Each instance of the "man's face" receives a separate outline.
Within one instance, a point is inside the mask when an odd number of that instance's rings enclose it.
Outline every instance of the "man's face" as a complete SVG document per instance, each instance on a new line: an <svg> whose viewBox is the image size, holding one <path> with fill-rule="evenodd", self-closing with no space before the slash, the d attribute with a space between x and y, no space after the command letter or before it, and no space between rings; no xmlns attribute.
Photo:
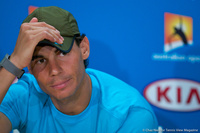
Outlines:
<svg viewBox="0 0 200 133"><path fill-rule="evenodd" d="M84 60L89 57L84 54L85 47L80 44L79 48L75 42L74 42L73 46L70 52L64 55L64 54L55 48L50 46L45 46L43 47L37 46L33 55L33 62L32 60L29 68L31 72L35 77L37 79L38 83L42 90L50 96L52 100L63 100L76 94L77 90L84 86L84 81L86 76L85 69L83 61Z"/></svg>

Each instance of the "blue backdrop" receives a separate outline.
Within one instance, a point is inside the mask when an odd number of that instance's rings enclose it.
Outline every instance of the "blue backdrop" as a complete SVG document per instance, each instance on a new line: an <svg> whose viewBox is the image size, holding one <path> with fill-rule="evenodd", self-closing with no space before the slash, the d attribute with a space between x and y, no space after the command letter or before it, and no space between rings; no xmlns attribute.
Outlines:
<svg viewBox="0 0 200 133"><path fill-rule="evenodd" d="M160 126L166 131L169 129L178 130L176 129L189 130L194 129L200 131L200 123L199 125L200 111L200 52L200 1L196 0L107 0L96 1L90 0L63 1L47 0L1 0L0 17L0 37L1 41L0 48L0 59L2 59L6 53L11 54L14 48L22 21L28 14L28 10L29 6L34 6L38 7L45 6L58 6L71 12L78 21L80 32L86 34L89 39L91 48L91 54L89 58L89 67L103 71L115 76L121 79L139 90L151 104L156 114ZM182 39L184 34L188 42L185 45ZM165 47L169 47L170 51L165 51ZM183 35L179 34L182 30Z"/></svg>

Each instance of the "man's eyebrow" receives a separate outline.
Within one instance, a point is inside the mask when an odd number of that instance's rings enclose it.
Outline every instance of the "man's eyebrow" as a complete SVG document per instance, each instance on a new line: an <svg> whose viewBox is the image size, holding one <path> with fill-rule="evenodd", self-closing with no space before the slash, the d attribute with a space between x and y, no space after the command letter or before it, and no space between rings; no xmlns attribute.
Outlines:
<svg viewBox="0 0 200 133"><path fill-rule="evenodd" d="M33 55L32 57L32 61L33 61L38 58L44 58L44 56L42 55Z"/></svg>

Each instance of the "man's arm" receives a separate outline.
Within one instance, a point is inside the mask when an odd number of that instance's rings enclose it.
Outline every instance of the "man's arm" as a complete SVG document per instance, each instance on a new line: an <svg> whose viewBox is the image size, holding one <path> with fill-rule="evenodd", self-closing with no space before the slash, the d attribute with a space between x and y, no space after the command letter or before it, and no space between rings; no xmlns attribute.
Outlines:
<svg viewBox="0 0 200 133"><path fill-rule="evenodd" d="M47 39L53 42L56 42L60 44L63 43L63 37L61 36L59 31L52 26L47 24L43 22L38 22L38 18L32 18L32 20L28 23L23 23L21 26L18 38L13 52L10 57L10 60L17 68L22 69L28 66L31 61L34 50L38 43L39 42L45 39ZM1 104L8 90L15 78L16 77L4 68L0 68L0 104ZM11 124L9 120L5 115L1 113L0 116L0 131L4 130L7 131L11 130Z"/></svg>
<svg viewBox="0 0 200 133"><path fill-rule="evenodd" d="M8 90L8 89L14 80L15 78L15 76L6 70L7 69L1 68L0 71L0 105L2 101Z"/></svg>
<svg viewBox="0 0 200 133"><path fill-rule="evenodd" d="M8 72L6 69L2 68L0 71L0 75L4 75L2 76L0 76L0 82L1 86L0 91L0 105L5 95L6 94L8 89L12 83L15 78L15 76ZM12 128L11 123L7 117L2 113L0 111L0 129L1 133L8 133L10 132Z"/></svg>
<svg viewBox="0 0 200 133"><path fill-rule="evenodd" d="M9 133L12 129L11 123L7 117L2 113L0 111L0 129L1 133Z"/></svg>

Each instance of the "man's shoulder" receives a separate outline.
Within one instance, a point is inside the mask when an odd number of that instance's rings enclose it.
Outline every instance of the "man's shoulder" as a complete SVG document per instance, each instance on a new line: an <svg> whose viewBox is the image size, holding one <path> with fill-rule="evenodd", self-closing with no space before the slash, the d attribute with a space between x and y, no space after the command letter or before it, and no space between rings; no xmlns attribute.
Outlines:
<svg viewBox="0 0 200 133"><path fill-rule="evenodd" d="M94 76L97 80L100 85L108 87L115 87L115 89L118 88L126 87L127 88L136 89L134 88L123 81L109 74L98 70L92 69L86 69L86 72L90 75Z"/></svg>
<svg viewBox="0 0 200 133"><path fill-rule="evenodd" d="M33 75L29 74L30 73L25 73L17 82L12 84L7 93L3 101L0 106L0 112L4 113L9 119L11 122L13 127L16 128L21 124L23 126L26 122L28 115L32 113L32 114L36 112L35 111L42 108L45 103L47 98L42 94L37 91L36 87L37 85L36 80Z"/></svg>
<svg viewBox="0 0 200 133"><path fill-rule="evenodd" d="M32 95L36 95L44 93L40 88L35 78L32 74L28 73L25 73L20 79L11 85L8 91L8 95L10 95L10 97L19 97L23 99L23 98L27 98L31 96Z"/></svg>
<svg viewBox="0 0 200 133"><path fill-rule="evenodd" d="M28 106L28 104L36 103L36 102L40 103L42 100L42 104L45 103L46 99L47 99L47 95L41 90L35 78L32 74L26 73L17 81L18 82L12 84L9 89L4 99L4 102L7 103L13 103L13 102L20 107Z"/></svg>
<svg viewBox="0 0 200 133"><path fill-rule="evenodd" d="M96 70L92 69L88 69L87 72L89 74L94 76L97 81L98 85L99 83L100 97L100 101L101 107L116 116L122 117L126 116L130 109L136 108L141 110L142 109L151 111L151 108L147 101L144 98L138 91L138 90L133 87L129 85L123 81L113 76L103 72Z"/></svg>
<svg viewBox="0 0 200 133"><path fill-rule="evenodd" d="M9 92L11 92L11 91L15 93L20 92L25 92L29 90L31 86L32 88L33 86L34 80L34 76L28 73L24 73L24 74L19 80L15 80L15 81L11 86L9 89Z"/></svg>
<svg viewBox="0 0 200 133"><path fill-rule="evenodd" d="M112 96L114 99L116 95L116 97L118 98L122 97L120 98L126 97L126 99L130 97L132 98L130 99L138 99L136 98L141 97L141 95L136 88L133 87L121 80L111 75L97 70L91 69L87 69L87 73L91 76L92 75L95 79L99 85L98 85L100 90L102 94L104 94L109 93L105 96Z"/></svg>

